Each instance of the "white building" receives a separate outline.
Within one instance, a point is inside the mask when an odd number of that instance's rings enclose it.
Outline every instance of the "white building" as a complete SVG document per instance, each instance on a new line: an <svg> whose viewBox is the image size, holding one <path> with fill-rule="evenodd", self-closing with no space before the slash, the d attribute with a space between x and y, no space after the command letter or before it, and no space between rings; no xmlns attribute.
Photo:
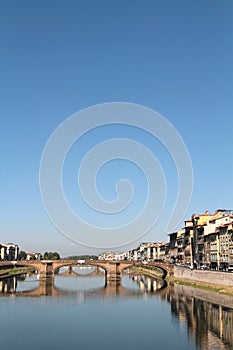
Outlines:
<svg viewBox="0 0 233 350"><path fill-rule="evenodd" d="M0 259L4 261L11 261L18 260L18 258L19 248L17 244L9 243L5 244L0 244Z"/></svg>
<svg viewBox="0 0 233 350"><path fill-rule="evenodd" d="M204 236L209 235L207 234L213 233L215 232L217 228L226 224L232 223L233 221L233 215L225 215L223 216L218 218L214 218L207 221L206 225L204 225Z"/></svg>

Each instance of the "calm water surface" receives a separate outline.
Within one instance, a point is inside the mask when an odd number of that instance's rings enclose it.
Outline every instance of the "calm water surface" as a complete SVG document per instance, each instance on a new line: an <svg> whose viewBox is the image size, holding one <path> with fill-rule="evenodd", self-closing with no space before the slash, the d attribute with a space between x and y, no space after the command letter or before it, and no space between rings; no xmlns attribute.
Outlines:
<svg viewBox="0 0 233 350"><path fill-rule="evenodd" d="M163 288L160 281L136 274L124 275L122 286L111 285L105 286L104 275L98 275L88 276L84 273L93 271L78 270L78 275L56 275L54 286L40 284L36 275L7 279L0 281L0 339L1 349L7 350L12 349L43 349L47 350L72 349L152 349L167 350L172 349L187 350L204 349L219 350L224 349L228 350L233 349L233 299L189 287L174 285Z"/></svg>

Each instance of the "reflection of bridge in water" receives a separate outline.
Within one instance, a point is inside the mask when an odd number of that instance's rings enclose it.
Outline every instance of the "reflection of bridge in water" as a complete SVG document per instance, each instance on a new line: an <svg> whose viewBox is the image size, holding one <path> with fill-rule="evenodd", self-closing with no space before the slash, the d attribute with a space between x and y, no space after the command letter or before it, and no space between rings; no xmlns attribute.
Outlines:
<svg viewBox="0 0 233 350"><path fill-rule="evenodd" d="M0 292L5 295L13 295L17 297L30 297L51 296L55 297L64 296L74 295L81 298L92 297L104 297L102 298L110 297L119 296L123 297L140 296L144 294L152 294L158 291L163 288L165 281L159 280L155 283L156 278L152 278L146 277L143 282L141 276L137 279L135 274L129 274L129 278L136 282L140 282L140 291L131 288L123 287L121 283L117 282L108 282L102 287L91 289L90 290L72 291L63 290L57 287L54 281L47 282L49 281L38 280L38 286L32 290L22 291L17 291L17 280L19 277L15 276L4 279L0 281ZM88 277L91 275L85 275Z"/></svg>
<svg viewBox="0 0 233 350"><path fill-rule="evenodd" d="M55 279L55 284L47 281L39 280L37 287L29 291L17 292L17 277L16 276L0 281L0 294L7 296L12 295L18 297L37 297L46 295L55 297L64 296L74 296L78 302L84 302L89 299L107 299L120 297L121 298L135 297L136 298L144 296L153 297L161 299L166 303L170 303L171 312L183 327L187 328L188 336L196 339L196 346L200 349L217 349L232 350L233 336L232 330L233 326L233 297L217 293L188 286L179 285L170 283L166 288L163 288L162 282L139 273L132 273L128 276L139 285L139 291L125 288L121 283L108 282L105 286L86 291L66 291L56 287L56 276Z"/></svg>
<svg viewBox="0 0 233 350"><path fill-rule="evenodd" d="M82 277L91 277L100 276L105 274L105 271L102 269L98 267L91 267L91 271L86 273L80 273L76 271L73 270L73 266L71 265L69 265L67 269L67 271L61 272L59 271L60 269L55 272L55 276L57 274L61 276L65 276ZM83 267L78 267L79 269L83 268L85 269L88 267L84 266L81 266ZM94 268L94 270L92 269Z"/></svg>

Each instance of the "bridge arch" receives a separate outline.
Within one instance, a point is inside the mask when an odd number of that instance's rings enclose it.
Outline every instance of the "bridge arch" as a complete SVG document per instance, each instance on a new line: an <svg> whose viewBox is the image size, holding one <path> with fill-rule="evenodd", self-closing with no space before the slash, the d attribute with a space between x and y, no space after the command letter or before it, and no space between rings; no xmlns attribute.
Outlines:
<svg viewBox="0 0 233 350"><path fill-rule="evenodd" d="M160 265L154 264L153 263L153 267L158 269L162 271L162 275L161 278L163 279L167 278L166 277L169 273L169 271L164 267Z"/></svg>
<svg viewBox="0 0 233 350"><path fill-rule="evenodd" d="M65 261L59 260L61 261L54 261L53 266L53 272L55 273L57 269L61 268L62 267L76 266L79 267L86 267L91 266L97 268L97 267L102 268L107 274L108 270L106 266L95 261L88 261L84 263L78 263L78 262L74 260L70 261Z"/></svg>

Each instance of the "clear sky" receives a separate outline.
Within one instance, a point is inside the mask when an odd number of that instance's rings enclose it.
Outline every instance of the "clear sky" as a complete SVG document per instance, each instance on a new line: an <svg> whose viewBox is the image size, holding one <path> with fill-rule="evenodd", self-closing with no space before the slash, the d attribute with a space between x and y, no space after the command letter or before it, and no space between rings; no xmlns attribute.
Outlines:
<svg viewBox="0 0 233 350"><path fill-rule="evenodd" d="M44 147L52 132L67 118L83 108L106 102L127 102L139 104L154 109L170 121L183 138L191 156L194 174L194 187L192 199L185 217L208 210L212 212L219 208L233 209L232 195L233 191L232 135L233 123L233 2L229 0L220 0L88 1L8 1L0 0L0 105L1 127L0 242L17 242L22 250L33 251L57 250L64 256L99 251L82 247L62 236L49 220L42 203L39 185L39 168ZM146 241L168 240L163 225L174 204L177 188L177 178L174 165L163 147L147 133L123 126L114 127L106 126L91 133L73 147L68 155L63 177L66 195L73 208L94 222L98 218L80 207L78 196L74 195L77 170L83 154L97 142L113 137L128 137L148 146L160 160L168 185L167 201L160 222L141 240ZM130 209L138 211L139 205L145 198L145 189L141 171L125 161L117 160L103 168L97 179L98 192L108 200L113 200L113 188L121 173L135 182L135 205ZM122 223L127 218L121 216ZM126 249L135 246L137 241ZM129 215L133 217L133 211Z"/></svg>

